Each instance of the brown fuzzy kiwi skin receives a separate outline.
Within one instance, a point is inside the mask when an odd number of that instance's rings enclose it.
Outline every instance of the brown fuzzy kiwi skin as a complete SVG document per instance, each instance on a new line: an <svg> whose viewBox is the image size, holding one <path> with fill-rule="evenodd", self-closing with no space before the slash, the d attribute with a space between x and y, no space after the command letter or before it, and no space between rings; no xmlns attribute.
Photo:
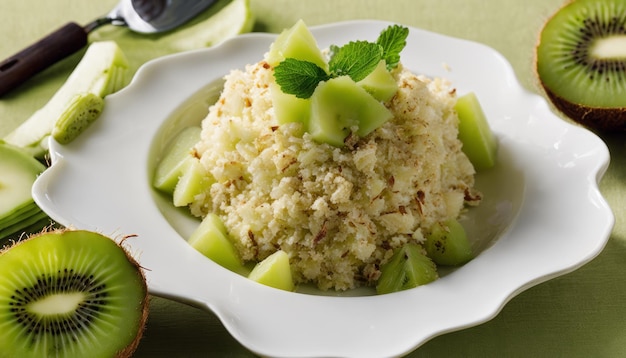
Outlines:
<svg viewBox="0 0 626 358"><path fill-rule="evenodd" d="M136 268L136 272L141 277L139 281L142 285L142 290L144 293L141 303L141 315L139 320L137 333L131 343L121 350L115 355L115 358L131 358L138 347L144 333L146 326L149 313L149 297L146 278L144 273L144 269L124 246L124 241L135 236L136 235L126 235L118 242L114 240L125 254L127 259L132 266ZM67 228L56 228L46 227L41 231L31 235L18 241L15 241L10 244L3 247L0 251L0 255L16 246L45 234L54 233L62 233L66 231L72 231L75 229Z"/></svg>
<svg viewBox="0 0 626 358"><path fill-rule="evenodd" d="M568 117L584 126L602 131L626 131L626 108L608 108L590 107L570 102L557 95L548 88L542 85L546 94L555 107Z"/></svg>
<svg viewBox="0 0 626 358"><path fill-rule="evenodd" d="M124 241L132 237L136 237L133 235L127 235L120 241L118 245L123 251L125 253L128 260L137 270L137 272L140 277L140 281L143 285L142 289L145 294L144 295L141 304L142 313L138 325L138 331L132 342L121 351L117 353L116 358L130 358L137 349L142 338L146 327L149 314L149 297L146 278L144 273L144 269L129 252L124 246Z"/></svg>
<svg viewBox="0 0 626 358"><path fill-rule="evenodd" d="M537 48L539 47L541 36L541 30L538 35L534 56L535 72L535 77L538 79L539 85L552 104L561 112L570 119L590 129L608 132L615 132L626 131L626 108L614 107L592 107L577 103L571 102L557 95L549 88L542 83L537 66L538 61ZM544 21L544 27L563 8L576 0L568 0L550 16Z"/></svg>

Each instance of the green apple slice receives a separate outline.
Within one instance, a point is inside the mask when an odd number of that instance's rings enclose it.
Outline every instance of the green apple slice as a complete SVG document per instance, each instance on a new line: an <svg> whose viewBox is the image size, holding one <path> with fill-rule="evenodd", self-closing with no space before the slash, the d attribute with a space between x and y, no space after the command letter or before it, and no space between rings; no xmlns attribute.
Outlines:
<svg viewBox="0 0 626 358"><path fill-rule="evenodd" d="M46 152L46 144L42 143L52 132L57 120L63 116L74 97L78 94L91 93L102 98L123 86L120 79L120 70L128 68L128 63L123 53L116 43L112 41L95 42L90 45L79 63L62 86L46 104L18 127L4 138L6 142L25 149L35 156L40 157Z"/></svg>
<svg viewBox="0 0 626 358"><path fill-rule="evenodd" d="M458 98L455 106L459 119L459 138L463 145L462 149L476 169L481 170L492 168L496 164L497 146L497 142L495 137L489 126L487 119L476 95L472 91Z"/></svg>
<svg viewBox="0 0 626 358"><path fill-rule="evenodd" d="M392 74L387 70L387 66L385 60L381 60L372 72L363 79L356 83L362 87L375 98L380 101L385 102L391 99L396 93L398 89L397 83Z"/></svg>
<svg viewBox="0 0 626 358"><path fill-rule="evenodd" d="M339 76L319 84L311 97L311 111L309 120L308 131L316 141L330 144L339 147L344 146L344 140L350 133L352 128L357 128L356 133L362 138L394 116L382 103L377 100L348 76Z"/></svg>
<svg viewBox="0 0 626 358"><path fill-rule="evenodd" d="M294 284L289 261L289 257L287 253L281 250L279 250L269 256L260 262L253 268L248 277L249 279L268 286L288 291L293 291L295 287Z"/></svg>
<svg viewBox="0 0 626 358"><path fill-rule="evenodd" d="M169 194L173 194L175 188L184 168L192 158L191 150L200 139L201 133L201 128L196 125L191 127L187 127L177 134L165 150L163 157L158 162L153 179L153 186L162 191Z"/></svg>
<svg viewBox="0 0 626 358"><path fill-rule="evenodd" d="M313 63L328 72L328 64L324 56L319 48L315 39L303 20L299 20L291 28L283 30L271 45L266 60L270 65L274 67L287 58L292 58Z"/></svg>
<svg viewBox="0 0 626 358"><path fill-rule="evenodd" d="M220 265L234 272L241 274L245 273L245 268L234 245L229 238L225 227L221 219L215 214L211 213L206 216L198 227L187 240L189 244L205 256Z"/></svg>

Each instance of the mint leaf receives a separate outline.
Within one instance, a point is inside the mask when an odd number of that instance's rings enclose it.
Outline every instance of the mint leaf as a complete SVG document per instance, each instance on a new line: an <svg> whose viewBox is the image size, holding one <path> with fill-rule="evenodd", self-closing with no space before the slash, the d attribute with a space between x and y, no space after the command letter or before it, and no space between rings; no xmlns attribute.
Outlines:
<svg viewBox="0 0 626 358"><path fill-rule="evenodd" d="M329 68L332 76L337 76L348 75L356 82L360 81L373 71L382 58L383 54L383 48L377 44L365 41L355 41L333 50L333 55L329 62Z"/></svg>
<svg viewBox="0 0 626 358"><path fill-rule="evenodd" d="M274 68L274 75L276 82L284 93L292 94L299 98L310 98L319 82L328 80L330 77L324 70L312 62L300 60L292 58L287 58Z"/></svg>
<svg viewBox="0 0 626 358"><path fill-rule="evenodd" d="M397 66L400 60L400 53L406 45L406 40L408 36L409 32L408 28L397 25L393 25L382 31L377 40L377 44L381 46L383 50L383 58L386 62L388 70L391 70Z"/></svg>

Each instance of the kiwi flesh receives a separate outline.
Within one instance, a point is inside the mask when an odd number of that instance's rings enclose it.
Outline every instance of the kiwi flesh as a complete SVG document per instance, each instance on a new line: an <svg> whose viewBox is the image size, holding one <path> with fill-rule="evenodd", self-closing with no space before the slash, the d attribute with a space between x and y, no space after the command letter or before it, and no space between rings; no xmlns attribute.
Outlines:
<svg viewBox="0 0 626 358"><path fill-rule="evenodd" d="M95 232L76 230L57 230L42 232L13 245L0 252L0 351L2 356L19 357L128 357L134 352L142 335L147 317L147 289L142 270L134 259L114 240Z"/></svg>
<svg viewBox="0 0 626 358"><path fill-rule="evenodd" d="M536 68L539 79L548 97L559 110L572 119L588 127L603 130L626 130L626 0L578 0L567 3L549 19L542 30L536 52Z"/></svg>

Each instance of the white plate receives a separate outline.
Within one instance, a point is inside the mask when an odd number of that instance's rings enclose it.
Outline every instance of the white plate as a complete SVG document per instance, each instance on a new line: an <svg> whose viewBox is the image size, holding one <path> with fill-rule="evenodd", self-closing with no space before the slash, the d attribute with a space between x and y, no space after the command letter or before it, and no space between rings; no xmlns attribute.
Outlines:
<svg viewBox="0 0 626 358"><path fill-rule="evenodd" d="M569 124L555 116L542 98L521 88L508 62L495 51L482 45L412 28L401 61L414 72L450 78L459 92L476 91L499 141L499 167L478 176L477 186L485 193L485 200L467 222L479 257L430 284L407 291L381 296L337 297L285 292L260 285L225 270L192 249L182 238L198 223L172 207L150 188L151 174L157 155L169 137L188 122L198 122L204 114L215 85L229 70L259 61L276 36L268 34L248 34L213 48L156 59L140 69L130 86L107 99L102 117L75 141L66 147L51 141L52 167L39 177L33 189L35 200L52 218L65 225L100 232L117 237L130 234L139 235L126 242L147 272L150 292L212 310L240 343L259 355L289 357L376 357L404 355L436 335L479 324L493 318L508 300L529 287L571 271L591 260L603 249L615 220L597 185L609 163L609 153L604 143L589 131ZM389 23L376 21L354 21L312 28L321 47L357 40L374 40Z"/></svg>

